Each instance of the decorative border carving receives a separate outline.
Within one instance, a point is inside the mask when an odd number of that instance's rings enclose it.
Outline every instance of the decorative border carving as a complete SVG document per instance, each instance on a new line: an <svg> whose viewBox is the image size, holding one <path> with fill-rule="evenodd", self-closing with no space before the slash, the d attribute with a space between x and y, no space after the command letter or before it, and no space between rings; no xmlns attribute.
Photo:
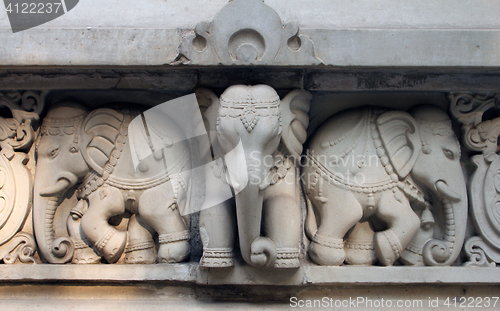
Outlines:
<svg viewBox="0 0 500 311"><path fill-rule="evenodd" d="M474 170L470 178L468 190L470 201L469 209L473 226L478 236L473 236L466 241L464 249L469 260L464 266L478 266L493 267L496 263L500 263L500 161L498 141L500 133L500 116L489 119L485 117L485 113L500 107L500 94L462 94L450 94L450 112L462 125L463 142L465 147L471 151L481 153L472 156L471 160ZM494 114L498 116L498 111Z"/></svg>
<svg viewBox="0 0 500 311"><path fill-rule="evenodd" d="M228 65L317 65L323 62L316 56L314 45L310 38L300 32L299 26L295 23L283 24L278 14L261 0L234 0L221 9L213 19L211 23L203 22L198 23L193 34L188 35L181 44L179 55L171 65L181 64ZM241 12L245 12L242 16Z"/></svg>
<svg viewBox="0 0 500 311"><path fill-rule="evenodd" d="M36 126L45 105L45 99L47 92L29 92L0 93L0 107L6 107L11 113L12 118L0 117L0 252L0 260L8 264L19 261L23 263L36 262L33 256L36 250L36 244L32 234L21 231L25 225L26 221L31 221L30 214L31 209L32 175L26 165L29 160L28 152L32 145L37 134Z"/></svg>

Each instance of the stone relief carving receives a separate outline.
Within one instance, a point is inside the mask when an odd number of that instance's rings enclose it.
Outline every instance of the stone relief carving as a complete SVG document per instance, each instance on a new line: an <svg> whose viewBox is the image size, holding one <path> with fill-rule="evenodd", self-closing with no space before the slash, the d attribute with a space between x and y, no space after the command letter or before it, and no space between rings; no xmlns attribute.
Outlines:
<svg viewBox="0 0 500 311"><path fill-rule="evenodd" d="M219 98L209 90L198 90L199 103L203 108L206 125L213 148L214 164L207 169L207 194L220 189L210 189L212 183L208 181L210 176L215 176L231 186L234 199L227 200L207 209L202 210L200 214L200 233L204 248L200 264L202 268L235 266L235 244L237 235L242 258L249 265L257 267L299 268L299 245L301 233L300 188L296 163L302 152L302 145L306 138L306 130L309 121L307 113L311 96L307 91L295 90L281 99L273 88L266 85L247 86L236 85L228 88Z"/></svg>
<svg viewBox="0 0 500 311"><path fill-rule="evenodd" d="M467 219L467 204L466 185L460 161L460 145L452 129L451 122L447 114L436 107L423 105L415 107L409 112L385 110L373 107L358 108L345 111L334 116L324 123L311 137L303 179L308 205L308 217L306 223L306 231L311 241L308 253L313 262L322 265L340 265L345 262L356 265L369 265L377 260L383 265L393 265L398 258L402 263L412 265L451 265L460 254L464 239Z"/></svg>
<svg viewBox="0 0 500 311"><path fill-rule="evenodd" d="M315 55L314 46L310 38L300 33L298 25L294 23L283 24L277 13L271 8L264 4L262 0L235 0L230 2L216 14L211 23L201 22L196 26L194 34L187 36L181 45L177 61L182 63L203 64L246 65L258 64L263 65L279 64L308 65L316 65L321 62ZM241 12L246 12L242 16Z"/></svg>
<svg viewBox="0 0 500 311"><path fill-rule="evenodd" d="M467 192L470 199L470 215L475 234L465 242L464 252L469 259L465 266L494 266L500 262L500 224L496 210L499 188L497 181L500 169L498 138L500 134L499 94L450 94L450 113L462 126L464 147L475 154L470 159L473 169L467 188L460 161L460 147L447 114L433 106L418 105L407 112L370 107L347 110L332 117L311 136L304 163L300 161L309 121L308 113L311 96L307 91L294 90L281 100L275 90L265 85L250 86L236 85L225 90L219 99L211 90L199 89L196 94L209 136L212 161L205 173L228 186L232 198L200 212L200 233L204 248L200 266L206 268L235 266L239 254L248 265L299 268L301 225L299 167L301 163L307 205L306 234L310 239L309 258L320 265L360 265L401 263L407 265L452 265L458 257L464 241L467 216ZM171 144L161 151L151 150L152 157L141 159L143 145L159 129L144 129L131 136L128 128L133 117L143 116L141 107L129 105L108 106L91 111L79 103L67 101L54 105L38 128L46 94L34 92L0 94L0 104L10 110L10 117L0 118L0 259L3 263L36 262L35 252L38 248L42 258L51 263L98 263L102 261L133 263L178 262L189 257L189 220L179 213L179 204L187 204L186 193L191 184L189 175L182 173L190 168L190 149L184 144ZM71 210L64 215L66 235L58 236L54 227L56 212L65 196L75 192L78 199ZM183 140L174 120L165 120L162 131ZM34 228L37 244L31 232L31 192L34 188ZM37 162L34 186L32 182L34 155L31 146L36 147ZM142 162L135 169L132 161L135 152ZM215 191L208 178L205 193Z"/></svg>
<svg viewBox="0 0 500 311"><path fill-rule="evenodd" d="M117 262L125 251L124 263L178 262L187 258L190 252L188 224L180 215L178 207L183 201L183 190L189 182L181 172L190 166L188 149L185 143L178 143L153 153L153 156L143 159L137 169L132 165L132 152L139 154L137 140L151 140L149 132L139 131L129 134L129 124L135 116L147 119L135 106L120 105L120 109L100 108L89 112L87 108L73 101L63 101L53 106L43 121L40 138L37 143L37 161L34 190L34 227L41 255L50 263L65 263L71 260L75 263L99 263L102 255L109 263ZM78 201L67 217L67 236L55 237L54 216L65 194L76 186ZM175 138L180 135L174 120L164 120L166 133ZM119 230L115 227L126 214L132 214L128 220L127 231ZM157 232L159 247L156 253L154 236Z"/></svg>
<svg viewBox="0 0 500 311"><path fill-rule="evenodd" d="M37 249L34 238L31 233L31 218L29 217L31 209L32 175L27 165L31 159L29 152L37 132L34 127L36 127L44 107L46 93L32 92L14 92L12 93L0 93L0 106L8 109L12 117L8 118L0 117L0 242L0 261L9 264L19 261L24 263L29 262L35 262L34 254ZM29 232L24 232L22 228L27 228Z"/></svg>
<svg viewBox="0 0 500 311"><path fill-rule="evenodd" d="M496 266L496 263L500 263L500 222L498 208L500 201L500 173L500 162L498 140L500 133L500 118L497 110L500 105L500 96L496 94L460 94L450 94L450 111L462 125L463 139L466 148L479 154L473 155L470 160L474 168L470 180L468 189L470 200L470 213L473 226L478 236L473 236L466 241L464 249L469 259L465 266Z"/></svg>

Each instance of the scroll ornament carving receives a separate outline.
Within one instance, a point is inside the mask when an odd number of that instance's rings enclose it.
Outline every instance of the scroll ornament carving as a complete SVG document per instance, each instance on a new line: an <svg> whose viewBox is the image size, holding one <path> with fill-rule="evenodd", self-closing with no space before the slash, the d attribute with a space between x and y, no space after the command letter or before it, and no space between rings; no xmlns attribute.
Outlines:
<svg viewBox="0 0 500 311"><path fill-rule="evenodd" d="M0 260L7 264L19 262L26 263L30 262L35 263L34 253L37 249L33 235L29 232L20 231L25 227L30 228L31 224L25 224L31 221L30 213L31 209L32 175L26 165L30 159L28 153L37 134L35 128L45 105L46 92L15 92L13 93L0 93L0 106L8 109L12 117L0 117L0 242Z"/></svg>
<svg viewBox="0 0 500 311"><path fill-rule="evenodd" d="M283 24L278 14L261 0L235 0L230 2L217 13L211 23L201 22L196 26L194 34L187 36L180 46L180 53L176 62L188 64L259 65L277 65L281 64L296 65L316 65L322 62L315 54L314 46L310 38L300 32L299 27L294 23Z"/></svg>
<svg viewBox="0 0 500 311"><path fill-rule="evenodd" d="M463 141L467 149L479 153L471 157L471 162L474 168L469 184L470 210L472 223L477 236L473 236L466 241L464 250L469 259L465 266L494 266L500 262L500 161L498 141L500 133L500 118L497 112L500 105L500 94L469 94L463 93L461 94L449 94L451 112L462 125Z"/></svg>
<svg viewBox="0 0 500 311"><path fill-rule="evenodd" d="M299 160L306 136L306 130L309 121L307 113L309 109L310 93L300 90L294 90L281 99L273 88L266 85L247 86L243 85L234 85L225 90L219 99L212 91L202 89L198 90L198 97L213 147L214 164L207 166L206 176L215 176L214 182L207 182L206 196L213 195L213 191L221 191L224 187L224 183L230 185L234 194L234 200L221 200L221 203L201 211L200 216L200 232L204 249L200 264L204 268L231 267L237 263L235 248L237 238L239 242L241 256L246 263L255 267L298 268L300 264L299 260L300 224L300 188L296 164ZM221 185L214 188L213 184Z"/></svg>

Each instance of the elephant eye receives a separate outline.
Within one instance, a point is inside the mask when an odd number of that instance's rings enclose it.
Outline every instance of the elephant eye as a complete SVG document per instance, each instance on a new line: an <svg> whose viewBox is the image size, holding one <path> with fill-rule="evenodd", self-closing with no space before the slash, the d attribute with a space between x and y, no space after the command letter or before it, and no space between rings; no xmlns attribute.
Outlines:
<svg viewBox="0 0 500 311"><path fill-rule="evenodd" d="M451 150L447 149L443 149L443 151L445 155L448 159L453 160L455 159L455 155L454 154Z"/></svg>
<svg viewBox="0 0 500 311"><path fill-rule="evenodd" d="M59 148L56 148L49 152L49 156L52 158L56 157L59 151Z"/></svg>

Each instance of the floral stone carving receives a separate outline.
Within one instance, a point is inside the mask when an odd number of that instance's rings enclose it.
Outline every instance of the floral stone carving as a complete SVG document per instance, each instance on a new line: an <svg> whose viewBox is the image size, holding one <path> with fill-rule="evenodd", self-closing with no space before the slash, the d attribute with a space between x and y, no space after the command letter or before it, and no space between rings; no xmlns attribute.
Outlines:
<svg viewBox="0 0 500 311"><path fill-rule="evenodd" d="M186 144L180 143L163 150L142 161L137 170L132 163L132 152L136 152L133 140L129 140L129 124L135 116L146 117L133 107L122 105L120 109L100 108L90 112L82 105L67 100L53 106L43 121L41 135L37 143L37 163L34 190L34 227L41 255L50 263L64 263L71 260L75 263L98 263L102 255L109 263L115 263L125 251L125 263L154 263L156 259L160 262L177 262L186 259L190 252L187 225L179 213L178 205L182 199L179 189L179 183L185 184L189 181L182 181L182 171L190 167ZM77 186L78 202L71 211L67 221L68 236L56 237L54 229L54 215L65 193ZM117 230L111 223L113 219L124 217L125 213L132 213L126 231ZM172 137L179 134L174 120L165 120L166 128ZM156 255L154 233L158 233L159 248ZM141 131L136 131L136 139L146 139Z"/></svg>
<svg viewBox="0 0 500 311"><path fill-rule="evenodd" d="M301 235L300 188L295 162L302 153L302 146L307 135L309 102L312 96L307 92L295 89L281 100L273 88L266 85L247 86L235 85L226 89L219 99L209 90L199 90L198 95L213 148L215 160L211 166L207 166L207 185L206 196L223 190L223 186L213 187L224 183L230 186L234 199L226 200L200 212L200 232L204 247L203 256L200 262L201 267L229 267L235 265L235 244L237 235L242 258L247 264L257 267L299 268L299 243Z"/></svg>
<svg viewBox="0 0 500 311"><path fill-rule="evenodd" d="M194 35L187 36L181 45L179 55L177 59L179 62L197 64L252 65L276 65L280 64L297 65L316 65L321 62L315 55L313 42L306 35L300 34L299 27L294 23L283 24L278 14L261 0L235 0L230 2L219 11L210 24L202 22L196 26Z"/></svg>
<svg viewBox="0 0 500 311"><path fill-rule="evenodd" d="M7 263L14 263L18 260L22 262L36 262L33 256L37 248L31 232L23 232L23 227L31 227L31 220L30 216L31 207L32 175L26 165L30 159L27 153L32 145L36 132L34 128L39 120L39 116L44 107L45 93L26 92L18 93L0 94L0 106L5 107L11 112L12 118L0 117L0 241L0 261ZM30 222L28 226L26 221Z"/></svg>
<svg viewBox="0 0 500 311"><path fill-rule="evenodd" d="M460 162L460 146L451 126L451 122L446 113L433 106L417 106L409 112L386 110L370 107L352 109L337 114L324 123L311 138L303 179L308 203L307 234L312 241L308 253L312 260L321 265L362 264L372 264L377 259L383 265L392 265L398 259L405 264L418 265L451 265L459 256L464 239L467 217L467 202L466 185Z"/></svg>
<svg viewBox="0 0 500 311"><path fill-rule="evenodd" d="M470 260L464 265L471 266L496 266L496 263L500 263L500 219L499 215L500 197L500 161L498 139L500 132L500 119L496 110L500 105L500 95L460 94L450 94L450 108L452 113L462 124L462 128L464 144L469 150L480 153L470 157L474 170L469 181L470 212L472 223L477 235L466 240L465 251ZM485 114L491 111L495 113L488 118Z"/></svg>

